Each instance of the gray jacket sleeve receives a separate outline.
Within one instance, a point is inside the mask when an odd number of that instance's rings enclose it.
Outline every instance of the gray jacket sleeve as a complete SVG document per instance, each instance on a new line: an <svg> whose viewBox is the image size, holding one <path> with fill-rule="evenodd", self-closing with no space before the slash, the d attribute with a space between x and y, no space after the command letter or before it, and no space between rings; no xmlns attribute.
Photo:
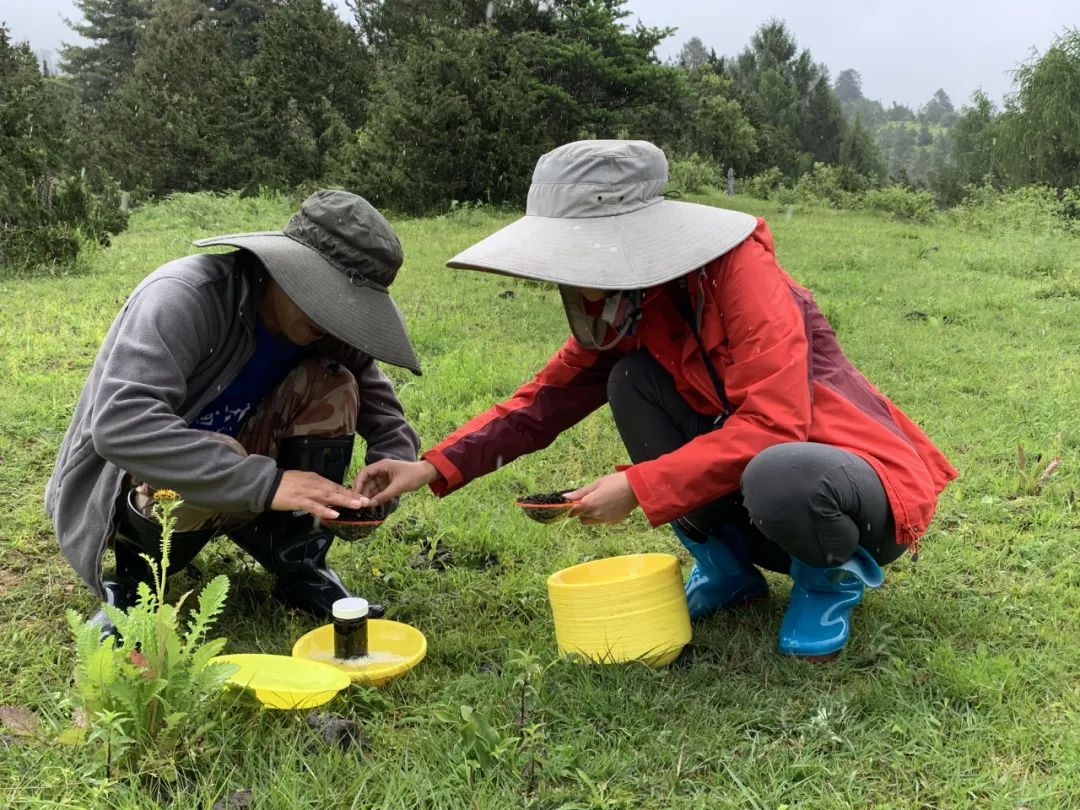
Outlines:
<svg viewBox="0 0 1080 810"><path fill-rule="evenodd" d="M385 458L415 461L419 450L419 436L405 417L403 408L395 392L392 382L371 357L354 349L340 345L338 359L352 372L357 381L359 389L359 405L356 431L366 442L365 464L370 464Z"/></svg>
<svg viewBox="0 0 1080 810"><path fill-rule="evenodd" d="M104 367L93 408L91 434L96 453L150 486L173 488L191 504L221 511L263 511L276 479L276 463L268 456L254 455L243 457L201 431L189 428L179 412L188 397L187 382L202 359L210 355L219 340L220 318L212 317L198 289L183 279L167 276L146 283L132 295L118 319L114 347Z"/></svg>

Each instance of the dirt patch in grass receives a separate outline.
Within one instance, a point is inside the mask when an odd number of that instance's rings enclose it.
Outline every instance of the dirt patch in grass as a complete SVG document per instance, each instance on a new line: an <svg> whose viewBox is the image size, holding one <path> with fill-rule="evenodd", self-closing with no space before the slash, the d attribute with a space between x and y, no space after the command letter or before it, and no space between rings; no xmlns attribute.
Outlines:
<svg viewBox="0 0 1080 810"><path fill-rule="evenodd" d="M0 599L13 592L21 580L20 576L12 570L5 567L0 567Z"/></svg>

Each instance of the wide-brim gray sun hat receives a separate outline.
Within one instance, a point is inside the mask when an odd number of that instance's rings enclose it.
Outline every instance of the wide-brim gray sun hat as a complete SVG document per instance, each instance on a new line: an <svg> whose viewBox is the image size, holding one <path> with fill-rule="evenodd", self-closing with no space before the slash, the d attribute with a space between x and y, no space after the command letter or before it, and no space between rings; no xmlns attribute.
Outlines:
<svg viewBox="0 0 1080 810"><path fill-rule="evenodd" d="M744 241L756 226L756 219L749 214L705 205L667 200L661 195L668 178L668 165L663 151L647 141L593 140L565 144L542 156L536 165L529 191L525 216L451 258L449 267L482 270L576 287L609 290L645 289L691 273Z"/></svg>
<svg viewBox="0 0 1080 810"><path fill-rule="evenodd" d="M421 374L419 362L409 339L403 317L387 291L404 259L399 239L386 219L363 197L341 190L319 190L307 198L282 231L231 234L194 241L197 247L224 245L247 249L256 255L287 296L320 328L345 343L378 360Z"/></svg>

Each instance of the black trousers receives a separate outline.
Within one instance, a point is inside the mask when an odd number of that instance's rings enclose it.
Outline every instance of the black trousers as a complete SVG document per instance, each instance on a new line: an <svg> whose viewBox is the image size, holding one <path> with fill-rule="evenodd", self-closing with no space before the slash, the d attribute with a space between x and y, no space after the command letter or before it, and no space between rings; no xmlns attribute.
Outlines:
<svg viewBox="0 0 1080 810"><path fill-rule="evenodd" d="M735 526L746 536L751 559L757 566L784 573L789 572L791 556L814 567L830 567L848 561L860 544L882 565L901 557L907 547L896 543L893 517L880 479L869 464L858 456L829 445L809 442L791 442L771 446L754 457L743 472L739 491L698 508L679 521L691 533L703 538L724 526ZM718 429L711 418L696 412L679 393L670 374L643 350L621 358L610 374L608 384L609 401L620 435L633 462L638 463L672 452L698 436Z"/></svg>

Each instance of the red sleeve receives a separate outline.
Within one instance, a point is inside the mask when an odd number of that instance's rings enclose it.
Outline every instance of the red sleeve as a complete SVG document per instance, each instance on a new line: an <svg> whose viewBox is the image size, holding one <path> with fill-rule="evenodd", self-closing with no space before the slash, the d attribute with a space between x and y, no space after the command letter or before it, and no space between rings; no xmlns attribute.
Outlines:
<svg viewBox="0 0 1080 810"><path fill-rule="evenodd" d="M649 521L655 527L738 489L741 474L751 459L766 447L782 442L807 440L811 421L811 382L809 376L808 342L802 312L792 294L787 279L761 238L760 229L724 260L704 285L706 318L722 318L724 338L713 328L713 341L726 339L730 362L723 364L719 347L711 344L707 320L702 328L712 361L722 378L733 411L722 428L696 438L679 449L654 460L634 465L627 472L629 481Z"/></svg>
<svg viewBox="0 0 1080 810"><path fill-rule="evenodd" d="M520 387L508 400L493 406L455 431L421 456L436 467L442 477L430 485L435 494L442 496L485 474L495 470L521 456L549 446L558 435L607 402L607 381L611 368L619 358L619 353L587 350L572 336L532 380Z"/></svg>

